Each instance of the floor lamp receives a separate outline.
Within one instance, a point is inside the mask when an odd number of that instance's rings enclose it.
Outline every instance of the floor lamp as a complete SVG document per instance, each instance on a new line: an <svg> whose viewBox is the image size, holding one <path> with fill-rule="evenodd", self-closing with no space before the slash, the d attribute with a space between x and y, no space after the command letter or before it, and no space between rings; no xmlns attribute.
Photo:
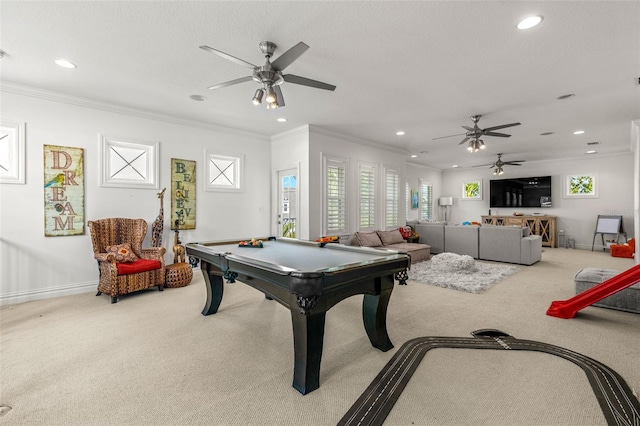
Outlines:
<svg viewBox="0 0 640 426"><path fill-rule="evenodd" d="M447 222L447 219L448 207L453 205L453 197L440 197L439 200L439 205L444 207L445 211L445 222Z"/></svg>

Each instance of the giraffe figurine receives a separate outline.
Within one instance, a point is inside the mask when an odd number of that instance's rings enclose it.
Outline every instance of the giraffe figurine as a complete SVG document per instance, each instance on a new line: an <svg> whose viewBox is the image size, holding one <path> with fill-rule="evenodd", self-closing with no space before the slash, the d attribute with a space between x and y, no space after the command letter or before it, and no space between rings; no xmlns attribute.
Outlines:
<svg viewBox="0 0 640 426"><path fill-rule="evenodd" d="M181 243L179 236L179 220L175 219L175 224L174 233L175 231L174 240L173 250L174 256L174 263L181 263L185 262L185 247Z"/></svg>
<svg viewBox="0 0 640 426"><path fill-rule="evenodd" d="M157 197L160 199L160 207L159 214L152 224L151 243L153 247L160 247L162 244L162 238L164 223L163 200L166 188L163 188L161 192L157 193Z"/></svg>

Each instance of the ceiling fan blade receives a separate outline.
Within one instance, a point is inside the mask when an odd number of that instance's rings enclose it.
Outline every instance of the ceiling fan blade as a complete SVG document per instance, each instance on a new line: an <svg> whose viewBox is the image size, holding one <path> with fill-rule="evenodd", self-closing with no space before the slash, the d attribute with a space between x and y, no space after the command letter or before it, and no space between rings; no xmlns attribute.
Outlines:
<svg viewBox="0 0 640 426"><path fill-rule="evenodd" d="M317 89L332 90L336 90L336 86L307 78L305 77L301 77L297 75L289 74L285 74L281 77L288 83L299 84L305 86L313 87Z"/></svg>
<svg viewBox="0 0 640 426"><path fill-rule="evenodd" d="M488 131L485 131L484 133L483 131L483 135L489 136L500 137L509 137L512 135L501 133L492 132Z"/></svg>
<svg viewBox="0 0 640 426"><path fill-rule="evenodd" d="M290 74L284 74L283 78L285 82L307 86L320 89L328 90L332 91L336 89L336 86L314 80L299 76Z"/></svg>
<svg viewBox="0 0 640 426"><path fill-rule="evenodd" d="M472 138L468 136L464 138L459 144L460 145L464 144L466 142L470 139Z"/></svg>
<svg viewBox="0 0 640 426"><path fill-rule="evenodd" d="M257 68L257 66L235 57L226 53L210 47L203 44L200 48L211 53L213 53L242 66L252 69Z"/></svg>
<svg viewBox="0 0 640 426"><path fill-rule="evenodd" d="M471 166L474 167L485 167L487 166L492 167L494 166L493 162L492 164L487 164L479 165Z"/></svg>
<svg viewBox="0 0 640 426"><path fill-rule="evenodd" d="M276 94L276 98L278 106L279 107L284 107L285 105L284 99L283 96L281 89L279 85L274 86L274 88Z"/></svg>
<svg viewBox="0 0 640 426"><path fill-rule="evenodd" d="M273 67L277 70L282 71L287 67L306 51L310 47L302 42L300 42L285 52L276 59L271 63Z"/></svg>
<svg viewBox="0 0 640 426"><path fill-rule="evenodd" d="M505 164L514 165L519 165L517 166L522 165L517 163L521 163L526 161L524 160L515 160L513 161L509 161L505 162Z"/></svg>
<svg viewBox="0 0 640 426"><path fill-rule="evenodd" d="M215 85L208 87L209 90L214 90L225 87L241 83L248 81L252 81L253 80L252 76L246 76L248 77L244 77L229 81Z"/></svg>
<svg viewBox="0 0 640 426"><path fill-rule="evenodd" d="M440 139L453 137L457 136L466 135L466 133L462 133L460 134L451 135L440 137L434 138L431 140L436 140Z"/></svg>
<svg viewBox="0 0 640 426"><path fill-rule="evenodd" d="M469 131L474 131L474 128L467 126L460 126Z"/></svg>
<svg viewBox="0 0 640 426"><path fill-rule="evenodd" d="M521 123L517 122L515 123L513 123L496 126L490 127L484 129L485 132L495 130L511 127L521 125Z"/></svg>

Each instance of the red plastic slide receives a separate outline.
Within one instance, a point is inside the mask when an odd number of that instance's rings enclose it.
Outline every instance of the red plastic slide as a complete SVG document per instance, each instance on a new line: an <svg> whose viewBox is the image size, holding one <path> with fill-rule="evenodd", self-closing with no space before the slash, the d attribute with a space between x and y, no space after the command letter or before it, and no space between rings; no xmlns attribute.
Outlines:
<svg viewBox="0 0 640 426"><path fill-rule="evenodd" d="M640 265L636 265L631 268L565 301L553 301L546 313L548 315L566 319L573 318L576 312L634 284L640 282Z"/></svg>

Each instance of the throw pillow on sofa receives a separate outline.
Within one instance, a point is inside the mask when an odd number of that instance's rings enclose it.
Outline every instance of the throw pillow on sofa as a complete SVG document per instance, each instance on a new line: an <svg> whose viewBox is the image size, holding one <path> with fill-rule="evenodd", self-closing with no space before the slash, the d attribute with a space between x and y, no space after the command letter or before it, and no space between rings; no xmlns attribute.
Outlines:
<svg viewBox="0 0 640 426"><path fill-rule="evenodd" d="M392 230L390 231L376 231L382 242L382 245L390 245L395 244L402 243L406 242L399 230Z"/></svg>
<svg viewBox="0 0 640 426"><path fill-rule="evenodd" d="M376 232L357 232L354 234L354 238L358 245L366 247L379 247L383 245L382 241Z"/></svg>

